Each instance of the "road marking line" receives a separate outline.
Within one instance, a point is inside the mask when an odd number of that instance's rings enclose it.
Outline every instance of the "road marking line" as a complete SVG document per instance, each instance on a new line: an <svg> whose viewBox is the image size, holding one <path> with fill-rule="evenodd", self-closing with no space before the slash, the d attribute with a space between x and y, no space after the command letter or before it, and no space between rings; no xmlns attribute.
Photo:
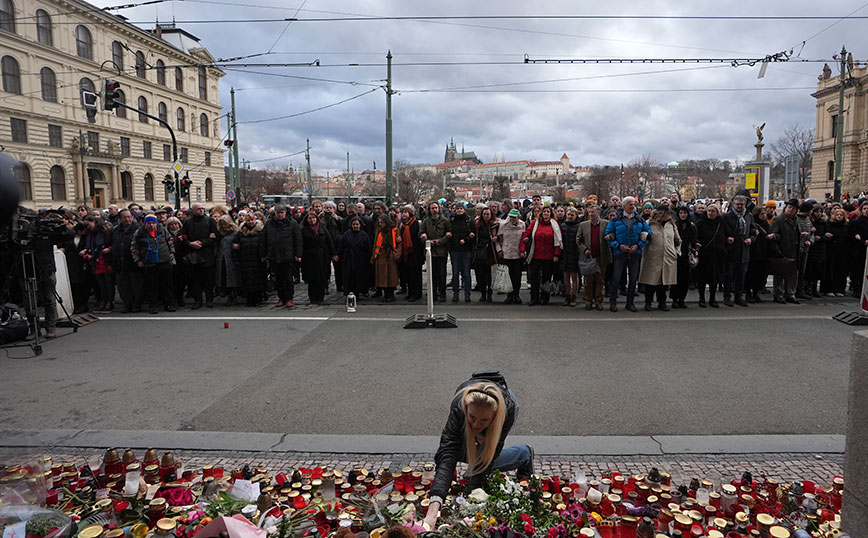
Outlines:
<svg viewBox="0 0 868 538"><path fill-rule="evenodd" d="M736 322L750 320L830 320L831 316L811 315L801 316L791 315L789 316L746 316L678 317L635 318L619 317L606 318L586 317L550 318L499 318L495 317L477 318L456 318L460 322L501 322L524 323L571 322L652 322L683 321L731 321ZM387 322L404 322L406 318L338 316L333 317L321 316L158 316L112 316L99 318L105 321L122 321L126 320L145 321L180 321L184 320L199 321L315 321L364 321Z"/></svg>

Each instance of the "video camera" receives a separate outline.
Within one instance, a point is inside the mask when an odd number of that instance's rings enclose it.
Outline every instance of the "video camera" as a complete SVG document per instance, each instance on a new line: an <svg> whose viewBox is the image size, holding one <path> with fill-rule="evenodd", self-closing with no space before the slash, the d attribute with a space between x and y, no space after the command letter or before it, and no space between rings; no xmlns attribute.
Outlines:
<svg viewBox="0 0 868 538"><path fill-rule="evenodd" d="M26 213L20 208L13 213L10 227L0 233L0 242L9 241L17 245L26 246L38 239L50 240L65 228L64 215L64 209L48 210L40 214Z"/></svg>

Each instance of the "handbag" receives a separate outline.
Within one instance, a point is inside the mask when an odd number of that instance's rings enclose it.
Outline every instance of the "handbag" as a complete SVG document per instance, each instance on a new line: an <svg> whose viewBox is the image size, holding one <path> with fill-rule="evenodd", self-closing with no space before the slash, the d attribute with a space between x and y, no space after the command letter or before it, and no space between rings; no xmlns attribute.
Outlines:
<svg viewBox="0 0 868 538"><path fill-rule="evenodd" d="M691 248L688 252L688 262L691 269L695 269L699 263L699 258L698 253L695 249Z"/></svg>
<svg viewBox="0 0 868 538"><path fill-rule="evenodd" d="M579 261L579 268L581 275L588 276L596 274L601 272L597 260L591 256L583 256Z"/></svg>
<svg viewBox="0 0 868 538"><path fill-rule="evenodd" d="M492 278L492 289L504 293L512 293L513 290L508 268L505 264L497 264L491 266Z"/></svg>

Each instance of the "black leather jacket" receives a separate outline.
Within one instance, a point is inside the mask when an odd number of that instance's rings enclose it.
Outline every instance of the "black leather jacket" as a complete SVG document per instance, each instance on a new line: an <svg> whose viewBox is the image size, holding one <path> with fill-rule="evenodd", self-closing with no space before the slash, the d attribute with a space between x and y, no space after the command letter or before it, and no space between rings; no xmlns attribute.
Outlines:
<svg viewBox="0 0 868 538"><path fill-rule="evenodd" d="M445 498L450 488L457 463L466 461L465 438L465 414L461 407L461 403L457 393L467 386L483 381L490 381L496 384L500 389L507 407L505 420L492 462L497 459L503 448L504 442L514 423L516 414L517 404L515 397L508 388L505 380L499 372L477 372L467 381L461 384L456 390L456 395L453 399L450 408L450 413L442 433L439 447L435 455L436 471L429 497L436 497ZM484 473L472 477L469 486L479 487L492 469L490 465Z"/></svg>

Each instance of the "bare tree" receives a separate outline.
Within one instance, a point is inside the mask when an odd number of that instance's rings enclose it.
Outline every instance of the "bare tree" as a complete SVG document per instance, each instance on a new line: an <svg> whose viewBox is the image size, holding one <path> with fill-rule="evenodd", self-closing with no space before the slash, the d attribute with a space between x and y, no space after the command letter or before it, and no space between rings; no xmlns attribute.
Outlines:
<svg viewBox="0 0 868 538"><path fill-rule="evenodd" d="M620 168L609 166L594 166L590 174L582 180L582 184L585 196L596 194L599 200L607 200L613 191L617 183L620 172Z"/></svg>
<svg viewBox="0 0 868 538"><path fill-rule="evenodd" d="M402 202L413 204L426 197L433 191L437 180L436 174L428 170L421 170L411 167L407 161L398 160L396 163L396 174L399 190L399 197Z"/></svg>
<svg viewBox="0 0 868 538"><path fill-rule="evenodd" d="M511 197L510 184L510 179L506 176L495 176L493 179L493 185L491 198L495 200L502 200Z"/></svg>
<svg viewBox="0 0 868 538"><path fill-rule="evenodd" d="M794 194L799 198L804 198L807 192L807 177L812 166L814 134L814 130L794 124L786 128L784 132L770 147L774 159L779 163L784 163L787 157L794 156L798 159L798 183Z"/></svg>
<svg viewBox="0 0 868 538"><path fill-rule="evenodd" d="M259 201L263 195L272 194L291 194L302 188L305 182L300 175L287 168L270 167L265 169L254 169L244 170L242 190L246 201Z"/></svg>

